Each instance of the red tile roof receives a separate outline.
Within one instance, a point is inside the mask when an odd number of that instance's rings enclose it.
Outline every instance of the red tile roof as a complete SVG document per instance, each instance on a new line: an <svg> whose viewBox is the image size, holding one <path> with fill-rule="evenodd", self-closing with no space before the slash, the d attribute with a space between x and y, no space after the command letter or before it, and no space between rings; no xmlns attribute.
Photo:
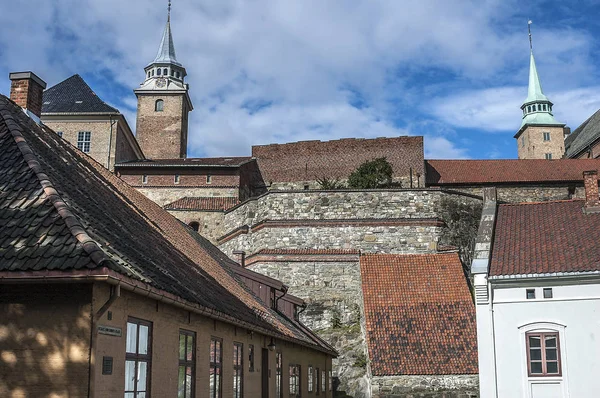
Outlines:
<svg viewBox="0 0 600 398"><path fill-rule="evenodd" d="M582 211L584 200L571 200L524 204L499 205L498 209L489 275L515 275L566 272L600 271L600 213L591 213L587 214Z"/></svg>
<svg viewBox="0 0 600 398"><path fill-rule="evenodd" d="M238 198L234 197L185 197L163 206L167 210L176 210L219 211L224 211L238 204L239 202Z"/></svg>
<svg viewBox="0 0 600 398"><path fill-rule="evenodd" d="M474 374L478 373L475 309L457 252L438 254L406 255L363 255L360 260L367 330L367 339L373 375L379 376L392 375L425 375Z"/></svg>
<svg viewBox="0 0 600 398"><path fill-rule="evenodd" d="M410 167L416 173L423 175L424 171L423 150L423 137L418 137L401 136L401 137L365 139L352 138L328 141L305 141L283 144L252 146L252 155L257 158L259 167L265 182L291 182L314 181L324 177L329 178L346 179L361 164L376 158L385 157L392 166L394 177L402 177L410 175Z"/></svg>
<svg viewBox="0 0 600 398"><path fill-rule="evenodd" d="M511 159L509 160L426 160L426 184L430 186L452 184L484 184L536 182L562 182L583 181L582 173L587 170L595 170L600 169L600 159L559 159L555 160L535 159Z"/></svg>

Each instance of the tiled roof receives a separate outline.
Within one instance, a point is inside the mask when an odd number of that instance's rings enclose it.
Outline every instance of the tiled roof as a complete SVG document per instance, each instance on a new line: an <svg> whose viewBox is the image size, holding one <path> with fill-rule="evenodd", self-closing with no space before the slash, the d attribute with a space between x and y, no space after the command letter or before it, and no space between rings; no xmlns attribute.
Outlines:
<svg viewBox="0 0 600 398"><path fill-rule="evenodd" d="M123 167L238 167L252 159L252 157L218 157L216 158L194 158L160 159L156 159L139 161L135 161L119 163L115 165L116 168Z"/></svg>
<svg viewBox="0 0 600 398"><path fill-rule="evenodd" d="M234 197L185 197L163 206L167 210L200 210L223 211L232 207L239 203L238 198Z"/></svg>
<svg viewBox="0 0 600 398"><path fill-rule="evenodd" d="M600 271L600 213L586 213L582 211L584 200L571 200L525 204L500 205L498 208L490 268L490 275L516 275L567 272Z"/></svg>
<svg viewBox="0 0 600 398"><path fill-rule="evenodd" d="M43 95L42 114L53 113L119 113L118 110L110 106L100 99L80 76L76 74L67 79L44 91Z"/></svg>
<svg viewBox="0 0 600 398"><path fill-rule="evenodd" d="M584 122L565 139L565 153L566 157L572 157L576 156L600 138L600 110L598 110Z"/></svg>
<svg viewBox="0 0 600 398"><path fill-rule="evenodd" d="M509 183L575 182L583 182L582 173L587 170L600 169L600 159L558 159L554 160L536 159L510 159L508 160L426 160L426 184L430 186L452 184L486 184Z"/></svg>
<svg viewBox="0 0 600 398"><path fill-rule="evenodd" d="M0 229L0 273L24 277L39 271L62 272L67 278L78 272L107 269L150 286L207 311L275 335L325 350L330 349L284 317L267 307L232 275L222 253L216 247L199 244L195 233L142 194L129 186L92 159L67 143L46 127L39 127L13 102L0 95Z"/></svg>
<svg viewBox="0 0 600 398"><path fill-rule="evenodd" d="M431 375L474 374L478 373L475 309L457 252L440 254L400 255L362 255L360 261L366 321L367 337L372 373L377 376L396 375Z"/></svg>
<svg viewBox="0 0 600 398"><path fill-rule="evenodd" d="M354 138L326 141L305 141L282 144L261 145L252 147L252 154L257 160L262 175L265 182L290 182L313 181L323 178L347 179L352 172L364 162L383 157L392 165L394 177L409 176L411 167L414 174L423 175L423 137L414 137L402 136L400 137L365 139Z"/></svg>

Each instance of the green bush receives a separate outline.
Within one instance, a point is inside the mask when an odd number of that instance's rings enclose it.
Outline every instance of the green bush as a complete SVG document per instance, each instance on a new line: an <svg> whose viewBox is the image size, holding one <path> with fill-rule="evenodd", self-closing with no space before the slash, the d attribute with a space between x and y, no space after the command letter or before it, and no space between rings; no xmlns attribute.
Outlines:
<svg viewBox="0 0 600 398"><path fill-rule="evenodd" d="M389 187L392 183L392 174L393 172L391 164L384 158L378 158L361 164L349 177L348 182L349 187L355 189L372 189Z"/></svg>

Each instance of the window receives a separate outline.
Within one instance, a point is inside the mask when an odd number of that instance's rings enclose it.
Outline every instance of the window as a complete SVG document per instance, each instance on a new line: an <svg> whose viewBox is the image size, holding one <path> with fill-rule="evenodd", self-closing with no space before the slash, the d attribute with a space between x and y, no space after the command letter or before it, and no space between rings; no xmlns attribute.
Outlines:
<svg viewBox="0 0 600 398"><path fill-rule="evenodd" d="M179 362L178 385L178 398L192 398L194 395L195 361L195 333L190 331L180 330L179 335Z"/></svg>
<svg viewBox="0 0 600 398"><path fill-rule="evenodd" d="M278 398L282 398L283 394L282 387L283 383L282 364L282 353L277 351L276 356L276 390L275 397Z"/></svg>
<svg viewBox="0 0 600 398"><path fill-rule="evenodd" d="M174 178L174 182L175 184L179 184L180 182L180 175L175 175Z"/></svg>
<svg viewBox="0 0 600 398"><path fill-rule="evenodd" d="M167 68L164 68L163 71L163 75L168 76L168 72Z"/></svg>
<svg viewBox="0 0 600 398"><path fill-rule="evenodd" d="M194 231L198 232L199 230L199 223L195 221L194 221L189 224L189 225Z"/></svg>
<svg viewBox="0 0 600 398"><path fill-rule="evenodd" d="M547 105L545 104L543 104L543 110L546 111L547 111Z"/></svg>
<svg viewBox="0 0 600 398"><path fill-rule="evenodd" d="M553 293L552 288L544 288L543 291L543 296L545 299L549 298L553 298Z"/></svg>
<svg viewBox="0 0 600 398"><path fill-rule="evenodd" d="M207 175L206 178L206 183L209 184L212 182L212 177L211 175Z"/></svg>
<svg viewBox="0 0 600 398"><path fill-rule="evenodd" d="M155 74L155 71L154 70L150 71L152 72L152 76L156 75Z"/></svg>
<svg viewBox="0 0 600 398"><path fill-rule="evenodd" d="M85 153L89 153L90 151L91 139L91 132L87 131L79 131L78 134L77 146L78 148L79 149Z"/></svg>
<svg viewBox="0 0 600 398"><path fill-rule="evenodd" d="M550 141L550 132L543 132L543 140L546 141Z"/></svg>
<svg viewBox="0 0 600 398"><path fill-rule="evenodd" d="M533 112L536 112L537 110L536 105L533 105L532 108Z"/></svg>
<svg viewBox="0 0 600 398"><path fill-rule="evenodd" d="M321 391L325 392L326 390L326 371L324 370L322 370L321 377Z"/></svg>
<svg viewBox="0 0 600 398"><path fill-rule="evenodd" d="M319 368L316 368L315 373L315 394L318 395L319 395L320 391L320 372Z"/></svg>
<svg viewBox="0 0 600 398"><path fill-rule="evenodd" d="M243 343L234 343L233 362L233 398L243 398Z"/></svg>
<svg viewBox="0 0 600 398"><path fill-rule="evenodd" d="M132 398L145 397L149 391L150 379L152 326L152 322L129 318L127 324L126 347L125 382L124 398Z"/></svg>
<svg viewBox="0 0 600 398"><path fill-rule="evenodd" d="M309 190L309 185L307 184L306 183L303 187L304 190Z"/></svg>
<svg viewBox="0 0 600 398"><path fill-rule="evenodd" d="M157 69L157 75L159 75L160 77L161 73L161 69L159 69L161 68Z"/></svg>
<svg viewBox="0 0 600 398"><path fill-rule="evenodd" d="M289 364L289 382L290 396L295 397L301 397L300 386L300 365L293 365Z"/></svg>
<svg viewBox="0 0 600 398"><path fill-rule="evenodd" d="M329 391L332 391L332 370L329 371L328 385Z"/></svg>
<svg viewBox="0 0 600 398"><path fill-rule="evenodd" d="M254 365L255 355L254 346L255 345L251 344L249 346L249 368L249 372L254 372Z"/></svg>
<svg viewBox="0 0 600 398"><path fill-rule="evenodd" d="M523 135L521 138L521 146L524 147L525 145L525 138Z"/></svg>
<svg viewBox="0 0 600 398"><path fill-rule="evenodd" d="M529 376L561 376L559 341L559 337L557 332L550 332L548 333L526 333L528 370Z"/></svg>
<svg viewBox="0 0 600 398"><path fill-rule="evenodd" d="M63 132L61 131L57 131L56 133L58 136L62 138L63 136Z"/></svg>
<svg viewBox="0 0 600 398"><path fill-rule="evenodd" d="M147 74L148 78L152 77L151 76L151 72L149 70Z"/></svg>
<svg viewBox="0 0 600 398"><path fill-rule="evenodd" d="M180 78L180 73L178 70L176 73L176 77L179 78Z"/></svg>
<svg viewBox="0 0 600 398"><path fill-rule="evenodd" d="M162 99L158 99L155 103L155 111L158 112L162 112L164 108L164 101Z"/></svg>
<svg viewBox="0 0 600 398"><path fill-rule="evenodd" d="M210 348L210 371L209 376L210 398L221 398L222 396L221 388L222 380L221 382L222 370L222 339L212 338Z"/></svg>
<svg viewBox="0 0 600 398"><path fill-rule="evenodd" d="M550 153L546 153L545 155L545 159L547 160L551 160L552 158L552 154Z"/></svg>
<svg viewBox="0 0 600 398"><path fill-rule="evenodd" d="M142 178L142 182L143 184L147 184L148 180L148 176L147 175L143 175Z"/></svg>
<svg viewBox="0 0 600 398"><path fill-rule="evenodd" d="M313 367L309 365L308 368L308 373L307 377L308 385L307 391L310 393L313 392L314 386L313 388L314 382L314 378Z"/></svg>
<svg viewBox="0 0 600 398"><path fill-rule="evenodd" d="M170 76L174 76L174 71L172 68L170 71Z"/></svg>
<svg viewBox="0 0 600 398"><path fill-rule="evenodd" d="M532 109L531 106L528 106L527 109L528 109L528 113L531 113Z"/></svg>
<svg viewBox="0 0 600 398"><path fill-rule="evenodd" d="M526 298L529 299L534 299L536 298L535 293L535 289L526 289Z"/></svg>

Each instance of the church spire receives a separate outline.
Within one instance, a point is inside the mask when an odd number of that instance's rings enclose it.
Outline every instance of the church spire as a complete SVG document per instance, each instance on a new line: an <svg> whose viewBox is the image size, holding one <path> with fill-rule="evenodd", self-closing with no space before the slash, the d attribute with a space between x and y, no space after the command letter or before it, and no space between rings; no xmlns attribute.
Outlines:
<svg viewBox="0 0 600 398"><path fill-rule="evenodd" d="M160 44L158 50L157 54L153 62L154 63L168 63L180 66L182 65L178 62L177 62L173 40L172 36L170 23L171 7L171 1L169 1L168 6L168 14L167 21Z"/></svg>

